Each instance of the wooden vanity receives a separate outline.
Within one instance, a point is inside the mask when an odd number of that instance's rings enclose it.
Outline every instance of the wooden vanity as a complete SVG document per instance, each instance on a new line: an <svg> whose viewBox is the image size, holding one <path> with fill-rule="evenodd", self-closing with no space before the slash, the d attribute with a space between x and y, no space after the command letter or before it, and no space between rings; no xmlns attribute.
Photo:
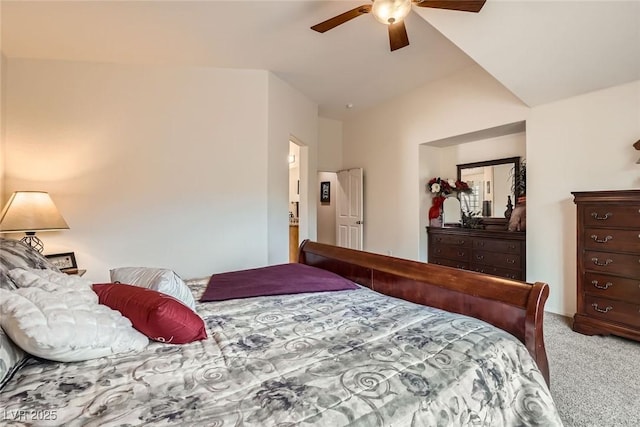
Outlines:
<svg viewBox="0 0 640 427"><path fill-rule="evenodd" d="M526 277L526 232L512 232L504 230L493 230L473 229L458 227L427 227L428 239L428 262L441 265L484 273L496 276L525 281Z"/></svg>

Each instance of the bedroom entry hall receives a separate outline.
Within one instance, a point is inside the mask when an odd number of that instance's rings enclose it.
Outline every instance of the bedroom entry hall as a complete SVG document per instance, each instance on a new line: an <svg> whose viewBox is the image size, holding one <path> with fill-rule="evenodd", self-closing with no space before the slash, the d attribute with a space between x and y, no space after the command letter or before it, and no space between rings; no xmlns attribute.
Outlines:
<svg viewBox="0 0 640 427"><path fill-rule="evenodd" d="M292 141L289 141L288 168L289 166L289 186L288 197L289 203L288 207L289 223L289 262L296 262L299 243L300 203L300 166L301 162L300 155L301 151L299 145Z"/></svg>

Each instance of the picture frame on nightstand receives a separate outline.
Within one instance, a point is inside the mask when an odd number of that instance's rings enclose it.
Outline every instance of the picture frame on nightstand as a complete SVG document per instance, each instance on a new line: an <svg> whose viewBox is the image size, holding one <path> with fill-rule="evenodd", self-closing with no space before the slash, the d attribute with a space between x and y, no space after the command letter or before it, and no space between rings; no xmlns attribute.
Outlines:
<svg viewBox="0 0 640 427"><path fill-rule="evenodd" d="M77 272L78 268L74 252L66 252L68 253L49 254L45 256L52 264L58 268L63 272L72 274L74 271Z"/></svg>

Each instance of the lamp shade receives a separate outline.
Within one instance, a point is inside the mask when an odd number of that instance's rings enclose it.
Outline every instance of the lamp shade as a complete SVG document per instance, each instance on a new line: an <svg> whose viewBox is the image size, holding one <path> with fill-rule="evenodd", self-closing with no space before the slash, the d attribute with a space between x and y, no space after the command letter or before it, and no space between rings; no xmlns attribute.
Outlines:
<svg viewBox="0 0 640 427"><path fill-rule="evenodd" d="M18 191L13 193L10 199L5 206L0 216L0 233L15 232L26 232L49 231L65 229L69 229L69 227L64 219L59 212L48 193L37 191Z"/></svg>

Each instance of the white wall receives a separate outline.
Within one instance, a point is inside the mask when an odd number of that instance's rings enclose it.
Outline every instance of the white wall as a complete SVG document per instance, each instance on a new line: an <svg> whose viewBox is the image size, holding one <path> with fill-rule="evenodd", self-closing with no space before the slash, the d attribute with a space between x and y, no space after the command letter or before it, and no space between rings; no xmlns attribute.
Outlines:
<svg viewBox="0 0 640 427"><path fill-rule="evenodd" d="M6 69L7 65L5 56L0 50L0 212L4 204L7 199L5 193L5 180L4 176L5 172L5 93Z"/></svg>
<svg viewBox="0 0 640 427"><path fill-rule="evenodd" d="M300 207L299 240L308 239L317 240L317 214L316 201L317 197L316 180L318 144L317 104L314 103L273 74L269 72L268 87L268 169L267 190L269 195L268 206L268 264L288 263L288 210L288 168L287 157L289 150L289 141L293 141L300 146Z"/></svg>
<svg viewBox="0 0 640 427"><path fill-rule="evenodd" d="M324 181L329 181L333 193L330 203L317 203L317 241L323 243L332 244L336 244L336 203L337 177L336 172L342 169L342 151L343 127L341 121L321 117L318 121L318 173L316 187L320 189L320 183Z"/></svg>
<svg viewBox="0 0 640 427"><path fill-rule="evenodd" d="M1 212L7 198L5 194L5 185L4 181L5 167L5 145L4 141L5 137L5 123L4 119L5 103L5 95L6 65L6 58L1 49L2 47L2 31L0 31L0 212ZM2 8L0 5L0 21L1 23L2 12Z"/></svg>
<svg viewBox="0 0 640 427"><path fill-rule="evenodd" d="M318 120L318 164L317 166L319 171L336 172L342 168L343 132L343 126L341 121L320 117Z"/></svg>
<svg viewBox="0 0 640 427"><path fill-rule="evenodd" d="M571 191L640 189L640 165L636 164L637 154L632 145L640 137L640 80L633 83L610 88L533 108L527 123L527 276L529 281L547 281L554 286L547 305L552 311L570 315L574 315L576 294L576 211Z"/></svg>
<svg viewBox="0 0 640 427"><path fill-rule="evenodd" d="M318 172L318 189L321 182L328 181L330 184L330 203L318 203L318 213L317 217L318 223L318 229L317 242L335 245L336 243L336 215L337 185L337 176L336 172Z"/></svg>
<svg viewBox="0 0 640 427"><path fill-rule="evenodd" d="M439 165L438 149L434 147L419 147L422 143L526 120L526 156L528 164L527 213L527 281L547 281L551 288L551 295L546 307L549 311L572 315L575 310L575 209L572 205L570 191L584 190L637 188L640 184L640 171L632 145L640 133L640 82L612 88L532 109L527 107L478 66L394 99L344 123L344 165L357 164L365 168L367 179L365 190L365 215L368 222L364 249L381 253L392 250L394 255L415 259L426 259L425 249L421 244L428 207L424 184L428 177L456 173ZM502 157L503 153L486 152L486 159Z"/></svg>
<svg viewBox="0 0 640 427"><path fill-rule="evenodd" d="M72 229L63 232L41 233L46 252L75 251L80 267L88 269L87 277L96 281L108 280L108 268L126 265L162 266L175 269L183 277L202 276L216 272L268 264L271 247L267 232L268 213L275 201L281 200L283 245L280 257L287 258L287 156L289 137L288 120L278 119L278 113L299 120L308 131L302 137L314 145L316 131L312 114L306 111L291 116L290 111L310 103L266 71L195 68L170 68L13 59L9 58L6 93L6 189L39 189L48 190ZM274 127L282 130L282 184L278 187L268 186L273 166L269 161L274 144L271 137ZM267 108L287 110L282 113Z"/></svg>

